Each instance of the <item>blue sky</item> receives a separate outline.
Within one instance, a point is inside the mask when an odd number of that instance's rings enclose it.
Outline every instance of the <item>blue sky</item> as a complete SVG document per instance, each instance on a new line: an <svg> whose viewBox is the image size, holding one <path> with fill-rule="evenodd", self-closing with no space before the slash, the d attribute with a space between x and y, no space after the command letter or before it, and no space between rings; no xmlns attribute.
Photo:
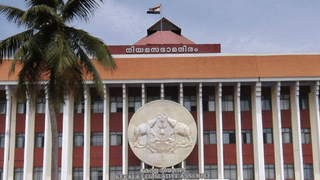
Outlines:
<svg viewBox="0 0 320 180"><path fill-rule="evenodd" d="M160 15L154 15L146 14L147 8L163 4L163 16L165 17L182 29L182 35L199 44L210 44L221 43L222 53L284 53L307 52L320 52L320 1L318 0L248 0L179 0L106 0L95 14L90 22L75 22L71 25L86 30L91 34L100 38L108 45L132 45L146 35L146 30L157 21L160 19ZM11 23L8 23L3 15L0 18L0 40L24 30ZM0 0L0 3L25 9L24 0Z"/></svg>

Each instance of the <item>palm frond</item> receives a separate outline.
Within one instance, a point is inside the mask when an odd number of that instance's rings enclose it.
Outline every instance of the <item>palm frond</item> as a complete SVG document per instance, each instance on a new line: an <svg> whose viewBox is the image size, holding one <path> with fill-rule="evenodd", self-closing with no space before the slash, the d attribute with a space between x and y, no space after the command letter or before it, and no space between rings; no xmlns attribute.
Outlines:
<svg viewBox="0 0 320 180"><path fill-rule="evenodd" d="M45 5L51 7L55 9L59 4L63 3L63 0L26 0L27 4L27 6L32 7L32 6Z"/></svg>
<svg viewBox="0 0 320 180"><path fill-rule="evenodd" d="M45 5L37 5L29 8L23 15L21 19L21 23L22 23L28 28L32 28L39 29L43 27L51 24L54 22L58 24L59 23L63 23L61 19L54 9L49 6Z"/></svg>
<svg viewBox="0 0 320 180"><path fill-rule="evenodd" d="M19 49L26 41L33 36L34 31L31 29L32 30L27 30L23 32L17 34L1 41L0 44L0 60L2 60L2 58L7 57L9 58L14 56Z"/></svg>
<svg viewBox="0 0 320 180"><path fill-rule="evenodd" d="M112 70L116 68L116 65L111 55L103 41L98 38L94 37L90 35L85 31L83 30L79 30L71 27L65 30L67 31L65 32L70 33L70 40L74 40L80 47L84 49L85 53L86 53L94 58L97 58L98 62L103 65L104 69L110 69Z"/></svg>
<svg viewBox="0 0 320 180"><path fill-rule="evenodd" d="M69 22L76 18L79 19L81 19L87 21L93 16L94 12L98 7L99 9L99 5L96 0L68 0L68 1L63 7L61 10L61 12L63 19L67 22ZM98 0L101 2L103 2L103 0Z"/></svg>
<svg viewBox="0 0 320 180"><path fill-rule="evenodd" d="M0 14L1 14L5 15L7 19L9 22L13 22L19 25L21 25L21 22L20 21L22 17L25 12L25 11L15 7L0 5Z"/></svg>

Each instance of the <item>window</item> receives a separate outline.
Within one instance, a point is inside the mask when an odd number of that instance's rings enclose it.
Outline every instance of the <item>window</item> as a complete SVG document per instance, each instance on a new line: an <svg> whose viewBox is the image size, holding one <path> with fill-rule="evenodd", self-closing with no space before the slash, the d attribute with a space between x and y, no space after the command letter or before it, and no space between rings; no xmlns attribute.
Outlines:
<svg viewBox="0 0 320 180"><path fill-rule="evenodd" d="M252 130L242 130L242 134L241 132L242 136L242 143L245 144L251 144L252 142Z"/></svg>
<svg viewBox="0 0 320 180"><path fill-rule="evenodd" d="M43 168L41 167L34 167L33 178L33 180L42 180L42 178Z"/></svg>
<svg viewBox="0 0 320 180"><path fill-rule="evenodd" d="M3 170L4 169L0 168L0 180L3 180Z"/></svg>
<svg viewBox="0 0 320 180"><path fill-rule="evenodd" d="M225 130L227 131L223 131L223 143L226 144L234 144L236 141L235 135L235 131L233 130Z"/></svg>
<svg viewBox="0 0 320 180"><path fill-rule="evenodd" d="M118 174L122 174L122 167L120 166L111 166L109 169L109 177L110 175L109 179L112 180L116 179L116 175Z"/></svg>
<svg viewBox="0 0 320 180"><path fill-rule="evenodd" d="M23 168L15 168L14 173L14 180L23 180Z"/></svg>
<svg viewBox="0 0 320 180"><path fill-rule="evenodd" d="M110 100L110 111L111 113L122 112L122 105L123 107L122 102L123 101L121 96L117 96L119 97L111 97Z"/></svg>
<svg viewBox="0 0 320 180"><path fill-rule="evenodd" d="M309 109L308 94L300 94L299 97L299 101L300 109Z"/></svg>
<svg viewBox="0 0 320 180"><path fill-rule="evenodd" d="M1 133L0 136L0 148L4 148L5 144L5 134Z"/></svg>
<svg viewBox="0 0 320 180"><path fill-rule="evenodd" d="M243 176L244 180L253 180L254 178L254 166L251 164L246 164L248 165L243 165Z"/></svg>
<svg viewBox="0 0 320 180"><path fill-rule="evenodd" d="M19 133L17 134L16 135L16 148L24 148L25 138L25 134L23 133Z"/></svg>
<svg viewBox="0 0 320 180"><path fill-rule="evenodd" d="M264 144L272 144L273 142L273 132L271 128L267 128L263 129L263 136Z"/></svg>
<svg viewBox="0 0 320 180"><path fill-rule="evenodd" d="M92 167L91 170L91 178L89 179L94 180L102 180L103 178L103 172L102 167Z"/></svg>
<svg viewBox="0 0 320 180"><path fill-rule="evenodd" d="M81 100L79 103L74 105L74 112L77 113L84 113L84 100Z"/></svg>
<svg viewBox="0 0 320 180"><path fill-rule="evenodd" d="M25 114L26 112L26 103L21 101L18 101L17 104L17 114Z"/></svg>
<svg viewBox="0 0 320 180"><path fill-rule="evenodd" d="M281 94L280 97L280 109L283 110L289 110L290 108L290 95L288 94Z"/></svg>
<svg viewBox="0 0 320 180"><path fill-rule="evenodd" d="M84 133L74 133L74 138L73 136L74 140L73 138L74 146L84 146Z"/></svg>
<svg viewBox="0 0 320 180"><path fill-rule="evenodd" d="M192 173L199 173L199 170L198 165L187 165L186 168L187 172Z"/></svg>
<svg viewBox="0 0 320 180"><path fill-rule="evenodd" d="M60 180L61 180L61 167L58 167L58 175L57 179Z"/></svg>
<svg viewBox="0 0 320 180"><path fill-rule="evenodd" d="M183 104L184 102L184 107L189 111L196 111L197 109L197 100L196 96L184 96L184 100Z"/></svg>
<svg viewBox="0 0 320 180"><path fill-rule="evenodd" d="M147 102L150 102L155 100L159 100L161 98L158 96L148 96L147 98Z"/></svg>
<svg viewBox="0 0 320 180"><path fill-rule="evenodd" d="M5 114L6 112L6 100L0 100L0 114Z"/></svg>
<svg viewBox="0 0 320 180"><path fill-rule="evenodd" d="M101 132L95 132L91 133L91 146L103 146L103 133Z"/></svg>
<svg viewBox="0 0 320 180"><path fill-rule="evenodd" d="M223 95L222 98L222 111L233 111L234 109L234 99L233 95Z"/></svg>
<svg viewBox="0 0 320 180"><path fill-rule="evenodd" d="M58 133L58 147L62 147L62 133Z"/></svg>
<svg viewBox="0 0 320 180"><path fill-rule="evenodd" d="M301 130L301 140L303 144L311 144L311 133L310 128L304 128L302 129Z"/></svg>
<svg viewBox="0 0 320 180"><path fill-rule="evenodd" d="M304 179L309 179L307 180L312 179L314 178L313 173L313 165L311 164L305 164L303 165L304 171Z"/></svg>
<svg viewBox="0 0 320 180"><path fill-rule="evenodd" d="M83 168L78 168L80 167L76 168L73 168L73 180L83 180Z"/></svg>
<svg viewBox="0 0 320 180"><path fill-rule="evenodd" d="M130 98L129 96L128 109L129 107L129 112L135 112L142 106L141 97L139 96L131 96Z"/></svg>
<svg viewBox="0 0 320 180"><path fill-rule="evenodd" d="M217 165L205 165L204 168L204 173L209 174L210 179L216 179L218 178L218 174Z"/></svg>
<svg viewBox="0 0 320 180"><path fill-rule="evenodd" d="M261 98L262 110L271 110L271 96L269 95L262 95Z"/></svg>
<svg viewBox="0 0 320 180"><path fill-rule="evenodd" d="M266 179L275 179L275 165L273 164L265 164L265 175Z"/></svg>
<svg viewBox="0 0 320 180"><path fill-rule="evenodd" d="M241 111L251 111L251 96L249 95L243 95L241 96L240 97L240 107Z"/></svg>
<svg viewBox="0 0 320 180"><path fill-rule="evenodd" d="M35 133L35 148L43 148L44 146L44 133Z"/></svg>
<svg viewBox="0 0 320 180"><path fill-rule="evenodd" d="M169 100L179 103L179 99L178 96L171 96L169 95L164 97L166 98L164 99Z"/></svg>
<svg viewBox="0 0 320 180"><path fill-rule="evenodd" d="M204 144L217 144L217 142L216 131L204 131L204 138L203 136L204 140Z"/></svg>
<svg viewBox="0 0 320 180"><path fill-rule="evenodd" d="M292 143L292 132L291 128L282 128L282 142L285 143Z"/></svg>
<svg viewBox="0 0 320 180"><path fill-rule="evenodd" d="M129 166L128 173L128 174L132 175L136 175L140 174L141 167L139 166Z"/></svg>
<svg viewBox="0 0 320 180"><path fill-rule="evenodd" d="M203 98L203 111L215 111L215 96L213 95L204 95Z"/></svg>
<svg viewBox="0 0 320 180"><path fill-rule="evenodd" d="M294 165L292 164L284 164L284 178L287 179L294 179Z"/></svg>
<svg viewBox="0 0 320 180"><path fill-rule="evenodd" d="M91 113L103 113L103 100L99 97L95 98L92 98L91 101Z"/></svg>
<svg viewBox="0 0 320 180"><path fill-rule="evenodd" d="M45 98L37 98L36 103L36 113L45 113L45 107L46 103Z"/></svg>
<svg viewBox="0 0 320 180"><path fill-rule="evenodd" d="M110 144L111 146L115 146L122 145L122 132L110 132Z"/></svg>
<svg viewBox="0 0 320 180"><path fill-rule="evenodd" d="M232 180L236 180L237 176L237 172L236 165L224 165L224 178L227 179Z"/></svg>

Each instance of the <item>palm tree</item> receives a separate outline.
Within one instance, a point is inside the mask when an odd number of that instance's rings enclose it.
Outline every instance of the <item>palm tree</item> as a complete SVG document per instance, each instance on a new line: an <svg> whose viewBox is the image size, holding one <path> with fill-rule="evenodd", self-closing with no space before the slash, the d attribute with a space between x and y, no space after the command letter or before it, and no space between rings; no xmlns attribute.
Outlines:
<svg viewBox="0 0 320 180"><path fill-rule="evenodd" d="M77 19L87 21L91 18L94 12L99 6L98 1L103 2L103 0L69 0L65 2L64 0L25 0L28 8L26 11L10 6L0 5L0 13L6 16L8 21L15 23L19 26L23 26L27 29L25 31L0 41L0 62L4 58L13 58L10 72L14 71L17 64L21 64L22 68L18 75L18 82L16 94L21 99L26 93L31 94L31 100L35 100L39 87L39 81L45 80L46 84L46 91L49 98L49 104L52 135L52 180L57 180L58 160L58 139L56 115L60 107L64 102L64 96L71 93L76 99L82 95L84 88L84 75L91 75L99 92L103 95L103 89L101 80L91 58L97 59L95 60L107 69L115 69L116 67L113 59L102 40L92 36L83 30L68 26L67 24Z"/></svg>

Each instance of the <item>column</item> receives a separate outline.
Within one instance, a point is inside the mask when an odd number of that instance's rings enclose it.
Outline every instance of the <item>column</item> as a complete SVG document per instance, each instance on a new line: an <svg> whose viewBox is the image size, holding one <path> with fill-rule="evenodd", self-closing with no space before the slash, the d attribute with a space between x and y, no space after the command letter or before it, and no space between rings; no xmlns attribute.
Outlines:
<svg viewBox="0 0 320 180"><path fill-rule="evenodd" d="M281 114L280 103L281 87L281 83L277 81L276 85L271 87L271 98L272 108L273 128L274 149L275 165L275 176L277 180L283 180L284 178L284 168L283 163L284 165L283 154L282 135Z"/></svg>
<svg viewBox="0 0 320 180"><path fill-rule="evenodd" d="M45 114L45 122L44 143L44 147L43 170L43 175L42 179L45 180L51 180L51 170L52 158L51 160L52 152L52 137L51 124L49 108L49 101L47 92L46 90L46 94L45 99L46 99Z"/></svg>
<svg viewBox="0 0 320 180"><path fill-rule="evenodd" d="M203 115L202 90L202 83L199 83L198 92L197 97L198 95L197 111L197 115L198 133L198 159L199 173L204 173L204 147L203 130Z"/></svg>
<svg viewBox="0 0 320 180"><path fill-rule="evenodd" d="M224 168L223 149L223 133L222 114L222 83L220 83L215 87L215 91L216 109L216 125L217 143L217 160L218 166L217 164L218 172L218 179L224 179Z"/></svg>
<svg viewBox="0 0 320 180"><path fill-rule="evenodd" d="M124 174L128 174L128 139L127 135L128 125L128 112L127 99L128 101L127 95L128 97L126 86L124 83L122 86L123 103L122 112L123 110L122 119L122 127L123 131L122 142L122 173Z"/></svg>
<svg viewBox="0 0 320 180"><path fill-rule="evenodd" d="M32 98L28 95L25 96L27 96L26 107L26 112L25 131L25 139L24 158L23 180L32 179L33 177L33 168L34 146L35 126L35 99L30 99Z"/></svg>
<svg viewBox="0 0 320 180"><path fill-rule="evenodd" d="M237 179L239 180L243 180L243 160L242 155L243 157L242 150L242 146L241 123L241 111L240 102L241 88L241 84L239 83L238 82L234 88L234 102L235 112L234 110L235 116L235 122L236 130L235 128L236 138L236 143L237 161Z"/></svg>
<svg viewBox="0 0 320 180"><path fill-rule="evenodd" d="M294 161L295 179L298 180L302 180L304 179L303 170L302 147L301 138L301 126L300 117L299 96L299 82L295 82L294 85L290 86L290 95L291 115L292 131L293 149L294 157Z"/></svg>
<svg viewBox="0 0 320 180"><path fill-rule="evenodd" d="M184 103L183 98L183 85L184 84L180 83L179 88L179 103L182 107L183 105L183 101ZM186 161L184 160L181 164L181 168L186 168Z"/></svg>
<svg viewBox="0 0 320 180"><path fill-rule="evenodd" d="M310 119L312 144L313 160L313 165L314 179L320 179L320 131L320 127L319 108L319 82L317 81L311 85L311 91L309 94L309 103Z"/></svg>
<svg viewBox="0 0 320 180"><path fill-rule="evenodd" d="M165 96L164 91L164 85L165 84L161 83L160 92L160 99L163 100L164 100Z"/></svg>
<svg viewBox="0 0 320 180"><path fill-rule="evenodd" d="M84 145L83 164L83 179L85 180L90 179L90 148L91 142L90 144L91 126L91 103L90 88L88 87L86 87L84 91Z"/></svg>
<svg viewBox="0 0 320 180"><path fill-rule="evenodd" d="M63 109L63 136L62 152L61 173L61 179L66 180L72 179L72 173L73 151L73 122L74 116L73 118L74 112L74 103L73 96L69 95L65 95L65 103Z"/></svg>
<svg viewBox="0 0 320 180"><path fill-rule="evenodd" d="M252 86L252 91L251 95L252 103L252 108L253 134L253 138L254 158L254 163L255 179L265 179L265 168L264 153L263 132L262 114L261 105L261 82L256 82L256 84Z"/></svg>
<svg viewBox="0 0 320 180"><path fill-rule="evenodd" d="M12 141L15 142L15 133L12 138L11 130L12 124L13 123L15 127L15 122L12 122L12 111L16 112L17 111L13 108L12 104L16 104L15 98L12 97L13 93L11 88L7 85L5 86L6 94L6 111L5 138L5 147L4 151L3 174L3 179L9 179L9 174L12 174L13 172L14 157L12 160L11 157L12 157L11 154L14 154L14 146L12 147ZM13 178L11 175L11 179ZM8 172L10 171L11 173Z"/></svg>
<svg viewBox="0 0 320 180"><path fill-rule="evenodd" d="M109 180L109 156L110 145L109 141L110 131L110 123L109 125L110 119L110 113L109 109L110 109L109 105L110 103L110 99L109 88L104 85L104 96L103 103L104 101L103 120L103 138L104 136L103 143L103 179L105 180Z"/></svg>
<svg viewBox="0 0 320 180"><path fill-rule="evenodd" d="M8 158L9 158L7 166L8 170L7 168L6 172L4 168L4 173L7 173L6 175L4 174L3 179L6 179L6 176L8 180L13 180L14 178L14 168L15 150L16 131L16 122L17 98L12 94L14 94L14 90L9 88L12 92L11 93L12 98L11 99L11 117L10 126L9 150ZM7 113L9 112L7 108ZM7 104L8 106L8 101Z"/></svg>
<svg viewBox="0 0 320 180"><path fill-rule="evenodd" d="M146 96L145 89L145 85L146 84L142 83L141 88L141 105L144 106L146 102ZM145 169L145 164L142 160L141 163L141 169Z"/></svg>

